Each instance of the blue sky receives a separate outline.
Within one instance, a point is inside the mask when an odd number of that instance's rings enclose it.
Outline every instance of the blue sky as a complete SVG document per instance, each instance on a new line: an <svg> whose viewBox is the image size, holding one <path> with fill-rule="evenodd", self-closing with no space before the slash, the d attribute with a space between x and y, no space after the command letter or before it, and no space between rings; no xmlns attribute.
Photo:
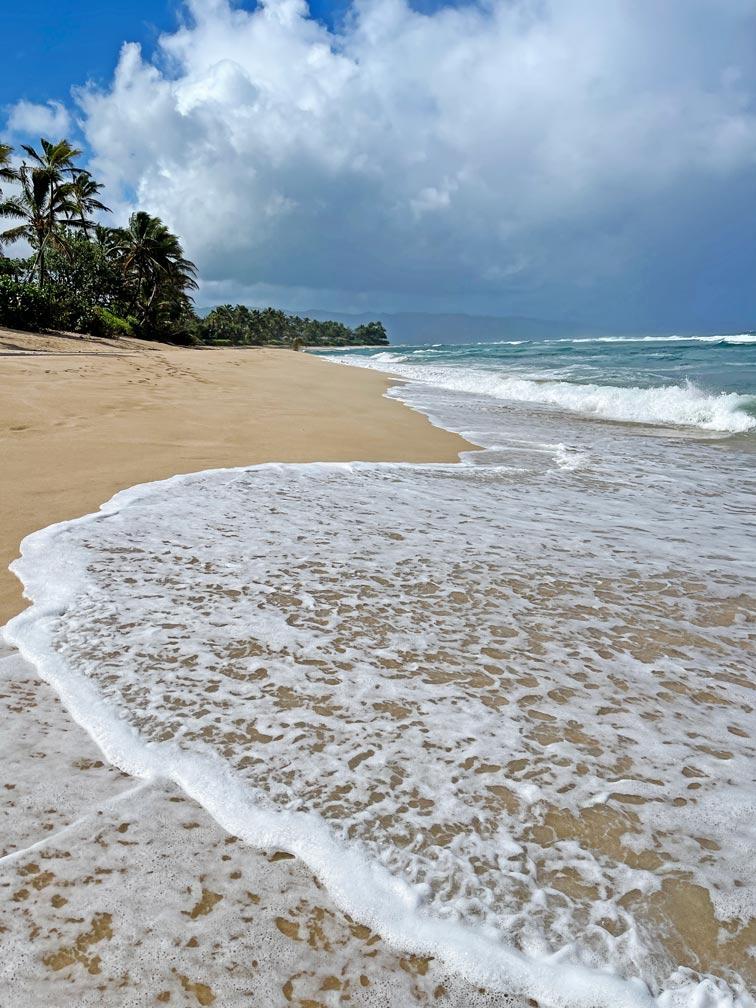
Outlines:
<svg viewBox="0 0 756 1008"><path fill-rule="evenodd" d="M13 6L2 14L5 37L0 72L0 137L9 143L35 142L40 132L68 134L83 146L118 221L138 204L161 216L175 229L201 270L203 303L238 299L304 309L460 311L569 319L622 328L719 330L756 327L756 0L667 0L662 4L616 0L492 0L449 8L427 0L359 0L356 5L269 0L264 8L231 8L226 0L101 4L84 0L72 7L48 2Z"/></svg>
<svg viewBox="0 0 756 1008"><path fill-rule="evenodd" d="M8 4L2 15L4 33L3 58L0 62L0 106L10 105L21 99L37 102L68 99L72 85L80 85L90 80L104 86L112 76L123 41L139 42L148 55L153 51L160 34L174 30L183 14L181 5L173 0L109 0L76 0L75 4L38 0L34 3L29 2ZM309 5L312 16L330 26L339 23L348 9L347 0L314 0ZM432 11L442 5L432 0L414 0L413 7L421 11Z"/></svg>
<svg viewBox="0 0 756 1008"><path fill-rule="evenodd" d="M126 2L95 0L78 0L74 3L37 0L37 2L7 3L3 11L3 58L0 62L0 104L9 105L20 99L41 102L51 99L68 100L72 84L82 84L89 79L104 84L112 77L121 45L126 39L143 42L147 48L152 47L161 31L169 30L176 26L176 6L169 0L130 0Z"/></svg>

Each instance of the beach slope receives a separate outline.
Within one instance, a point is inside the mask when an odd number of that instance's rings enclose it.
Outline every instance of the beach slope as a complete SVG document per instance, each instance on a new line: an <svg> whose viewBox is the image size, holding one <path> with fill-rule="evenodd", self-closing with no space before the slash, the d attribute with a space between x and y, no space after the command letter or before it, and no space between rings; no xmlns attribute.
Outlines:
<svg viewBox="0 0 756 1008"><path fill-rule="evenodd" d="M23 608L19 583L7 570L23 538L34 530L96 510L119 490L179 473L268 462L355 461L449 462L470 446L458 436L433 426L425 417L382 395L392 383L383 375L341 367L309 355L276 349L183 349L132 340L102 341L75 337L37 336L0 329L0 449L3 489L0 499L0 625Z"/></svg>
<svg viewBox="0 0 756 1008"><path fill-rule="evenodd" d="M387 949L371 931L341 914L306 868L283 851L251 849L224 833L203 809L165 781L135 782L104 762L94 743L71 719L54 693L13 650L0 643L0 710L4 726L0 748L0 795L3 964L0 975L12 1001L33 1008L60 1004L129 1006L155 1004L244 1006L362 1004L402 1005L434 1003L443 991L449 1005L467 1002L467 987L430 960ZM3 465L0 525L0 624L24 608L19 582L7 570L25 534L92 511L122 488L183 472L272 461L453 461L470 445L382 394L391 383L382 375L339 367L307 355L272 349L236 350L181 349L132 341L95 341L73 336L43 336L0 330L0 431Z"/></svg>

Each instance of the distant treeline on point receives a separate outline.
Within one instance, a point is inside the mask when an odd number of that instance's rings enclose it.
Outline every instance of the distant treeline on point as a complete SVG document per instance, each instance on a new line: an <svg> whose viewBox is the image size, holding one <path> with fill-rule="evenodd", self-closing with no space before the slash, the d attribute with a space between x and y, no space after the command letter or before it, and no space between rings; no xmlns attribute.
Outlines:
<svg viewBox="0 0 756 1008"><path fill-rule="evenodd" d="M383 324L379 321L372 321L352 329L337 321L319 321L288 314L273 308L251 309L244 305L227 305L214 308L204 319L198 320L197 333L203 344L218 345L251 346L255 345L324 346L388 345L388 340Z"/></svg>
<svg viewBox="0 0 756 1008"><path fill-rule="evenodd" d="M42 137L39 149L22 144L22 162L14 164L12 147L0 143L0 191L0 217L11 225L0 232L0 325L32 331L63 330L104 337L130 336L186 345L223 345L340 346L388 343L382 323L373 322L351 329L340 323L299 318L271 308L262 310L224 304L202 319L196 313L191 293L197 289L197 268L185 255L180 241L161 220L140 209L132 214L126 228L106 227L93 217L110 211L98 197L104 186L77 162L82 153L64 139L54 143ZM27 259L4 257L2 247L23 240L33 251Z"/></svg>

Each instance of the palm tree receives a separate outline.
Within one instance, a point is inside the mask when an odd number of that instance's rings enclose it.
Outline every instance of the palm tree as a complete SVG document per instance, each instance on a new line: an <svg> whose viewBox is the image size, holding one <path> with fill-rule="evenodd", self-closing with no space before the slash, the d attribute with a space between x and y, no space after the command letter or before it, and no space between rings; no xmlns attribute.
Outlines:
<svg viewBox="0 0 756 1008"><path fill-rule="evenodd" d="M46 281L45 256L49 248L58 247L65 251L67 246L65 233L60 225L64 221L70 221L75 208L69 198L69 190L66 185L52 185L47 177L24 165L18 171L17 178L21 188L20 194L0 203L0 217L21 219L21 223L0 233L0 243L10 243L25 238L35 251L30 273L36 270L40 286Z"/></svg>
<svg viewBox="0 0 756 1008"><path fill-rule="evenodd" d="M188 301L187 291L197 289L196 266L184 257L183 250L178 238L170 232L163 222L144 211L137 211L130 216L128 228L113 230L113 252L127 279L131 292L128 314L135 313L139 321L143 322L169 305L176 307Z"/></svg>
<svg viewBox="0 0 756 1008"><path fill-rule="evenodd" d="M32 161L31 170L32 187L37 195L37 202L42 202L47 195L48 223L48 235L54 234L56 222L55 211L68 203L59 199L61 195L65 197L70 195L72 183L64 178L64 173L69 173L74 177L79 170L73 160L81 155L81 150L73 148L67 139L62 139L55 144L41 137L41 153L29 145L22 145L22 149L28 154Z"/></svg>
<svg viewBox="0 0 756 1008"><path fill-rule="evenodd" d="M16 170L12 168L10 162L11 146L0 143L0 181L14 181L18 178ZM2 248L2 243L0 240L0 260L5 258ZM0 216L4 216L2 212L2 206L4 205L0 200ZM2 197L2 189L0 189L0 197Z"/></svg>
<svg viewBox="0 0 756 1008"><path fill-rule="evenodd" d="M0 181L13 181L17 179L17 171L10 166L10 155L12 151L11 146L0 143Z"/></svg>
<svg viewBox="0 0 756 1008"><path fill-rule="evenodd" d="M73 147L67 139L62 139L56 143L40 138L41 152L29 145L21 145L23 149L32 160L31 168L36 175L46 177L49 183L57 183L63 180L64 173L74 174L83 170L75 166L74 159L82 155L82 151Z"/></svg>
<svg viewBox="0 0 756 1008"><path fill-rule="evenodd" d="M79 223L84 230L93 229L97 226L89 219L96 210L110 212L110 208L97 199L97 195L105 186L101 183L97 183L87 170L75 170L70 196L78 211Z"/></svg>
<svg viewBox="0 0 756 1008"><path fill-rule="evenodd" d="M105 225L95 224L89 237L93 244L102 249L109 257L114 259L116 255L115 251L120 242L121 229L109 227Z"/></svg>
<svg viewBox="0 0 756 1008"><path fill-rule="evenodd" d="M21 191L19 195L0 203L0 217L20 219L20 223L0 234L0 244L25 238L36 252L29 273L37 273L38 284L43 285L46 279L46 253L54 247L70 255L67 228L82 229L85 233L96 226L87 216L96 210L109 210L96 197L102 185L95 182L90 173L74 164L81 152L64 139L54 143L42 138L40 152L28 145L22 145L32 164L24 163L19 170L8 169L10 178L20 183ZM2 152L11 149L3 146L0 150L0 168L3 168Z"/></svg>

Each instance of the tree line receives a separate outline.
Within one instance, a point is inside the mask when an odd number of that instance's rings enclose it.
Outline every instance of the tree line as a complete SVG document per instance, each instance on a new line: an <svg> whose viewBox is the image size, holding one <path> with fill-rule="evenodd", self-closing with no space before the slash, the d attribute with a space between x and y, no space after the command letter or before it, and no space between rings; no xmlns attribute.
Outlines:
<svg viewBox="0 0 756 1008"><path fill-rule="evenodd" d="M23 144L25 157L19 168L11 165L12 148L0 144L0 181L12 184L12 193L0 195L0 218L13 224L0 233L0 246L24 239L33 251L28 259L0 259L0 322L25 329L67 329L99 335L134 335L176 342L191 342L194 314L191 293L197 286L195 265L185 258L180 241L160 219L140 210L132 214L126 228L108 227L95 220L93 215L110 211L98 196L103 187L76 161L83 153L64 139L55 143L42 138L39 149Z"/></svg>
<svg viewBox="0 0 756 1008"><path fill-rule="evenodd" d="M226 304L213 309L205 318L198 321L198 329L202 342L214 345L265 345L322 346L388 345L388 340L383 324L379 321L369 322L353 329L335 321L320 321L288 314L274 308L251 309L244 305Z"/></svg>
<svg viewBox="0 0 756 1008"><path fill-rule="evenodd" d="M127 335L181 344L250 345L352 345L362 343L388 343L383 326L378 321L352 330L336 322L323 322L291 316L271 308L262 310L226 305L214 309L204 318L197 317L191 293L198 287L196 266L186 258L180 241L160 219L140 209L130 215L127 227L108 227L95 218L110 212L99 196L104 187L77 161L83 153L65 139L54 143L42 137L39 149L24 144L21 165L13 165L13 147L0 143L0 220L11 225L0 233L0 324L27 330L67 330L99 336ZM3 246L24 240L32 251L27 259L4 257ZM3 192L2 183L9 184L10 192Z"/></svg>

